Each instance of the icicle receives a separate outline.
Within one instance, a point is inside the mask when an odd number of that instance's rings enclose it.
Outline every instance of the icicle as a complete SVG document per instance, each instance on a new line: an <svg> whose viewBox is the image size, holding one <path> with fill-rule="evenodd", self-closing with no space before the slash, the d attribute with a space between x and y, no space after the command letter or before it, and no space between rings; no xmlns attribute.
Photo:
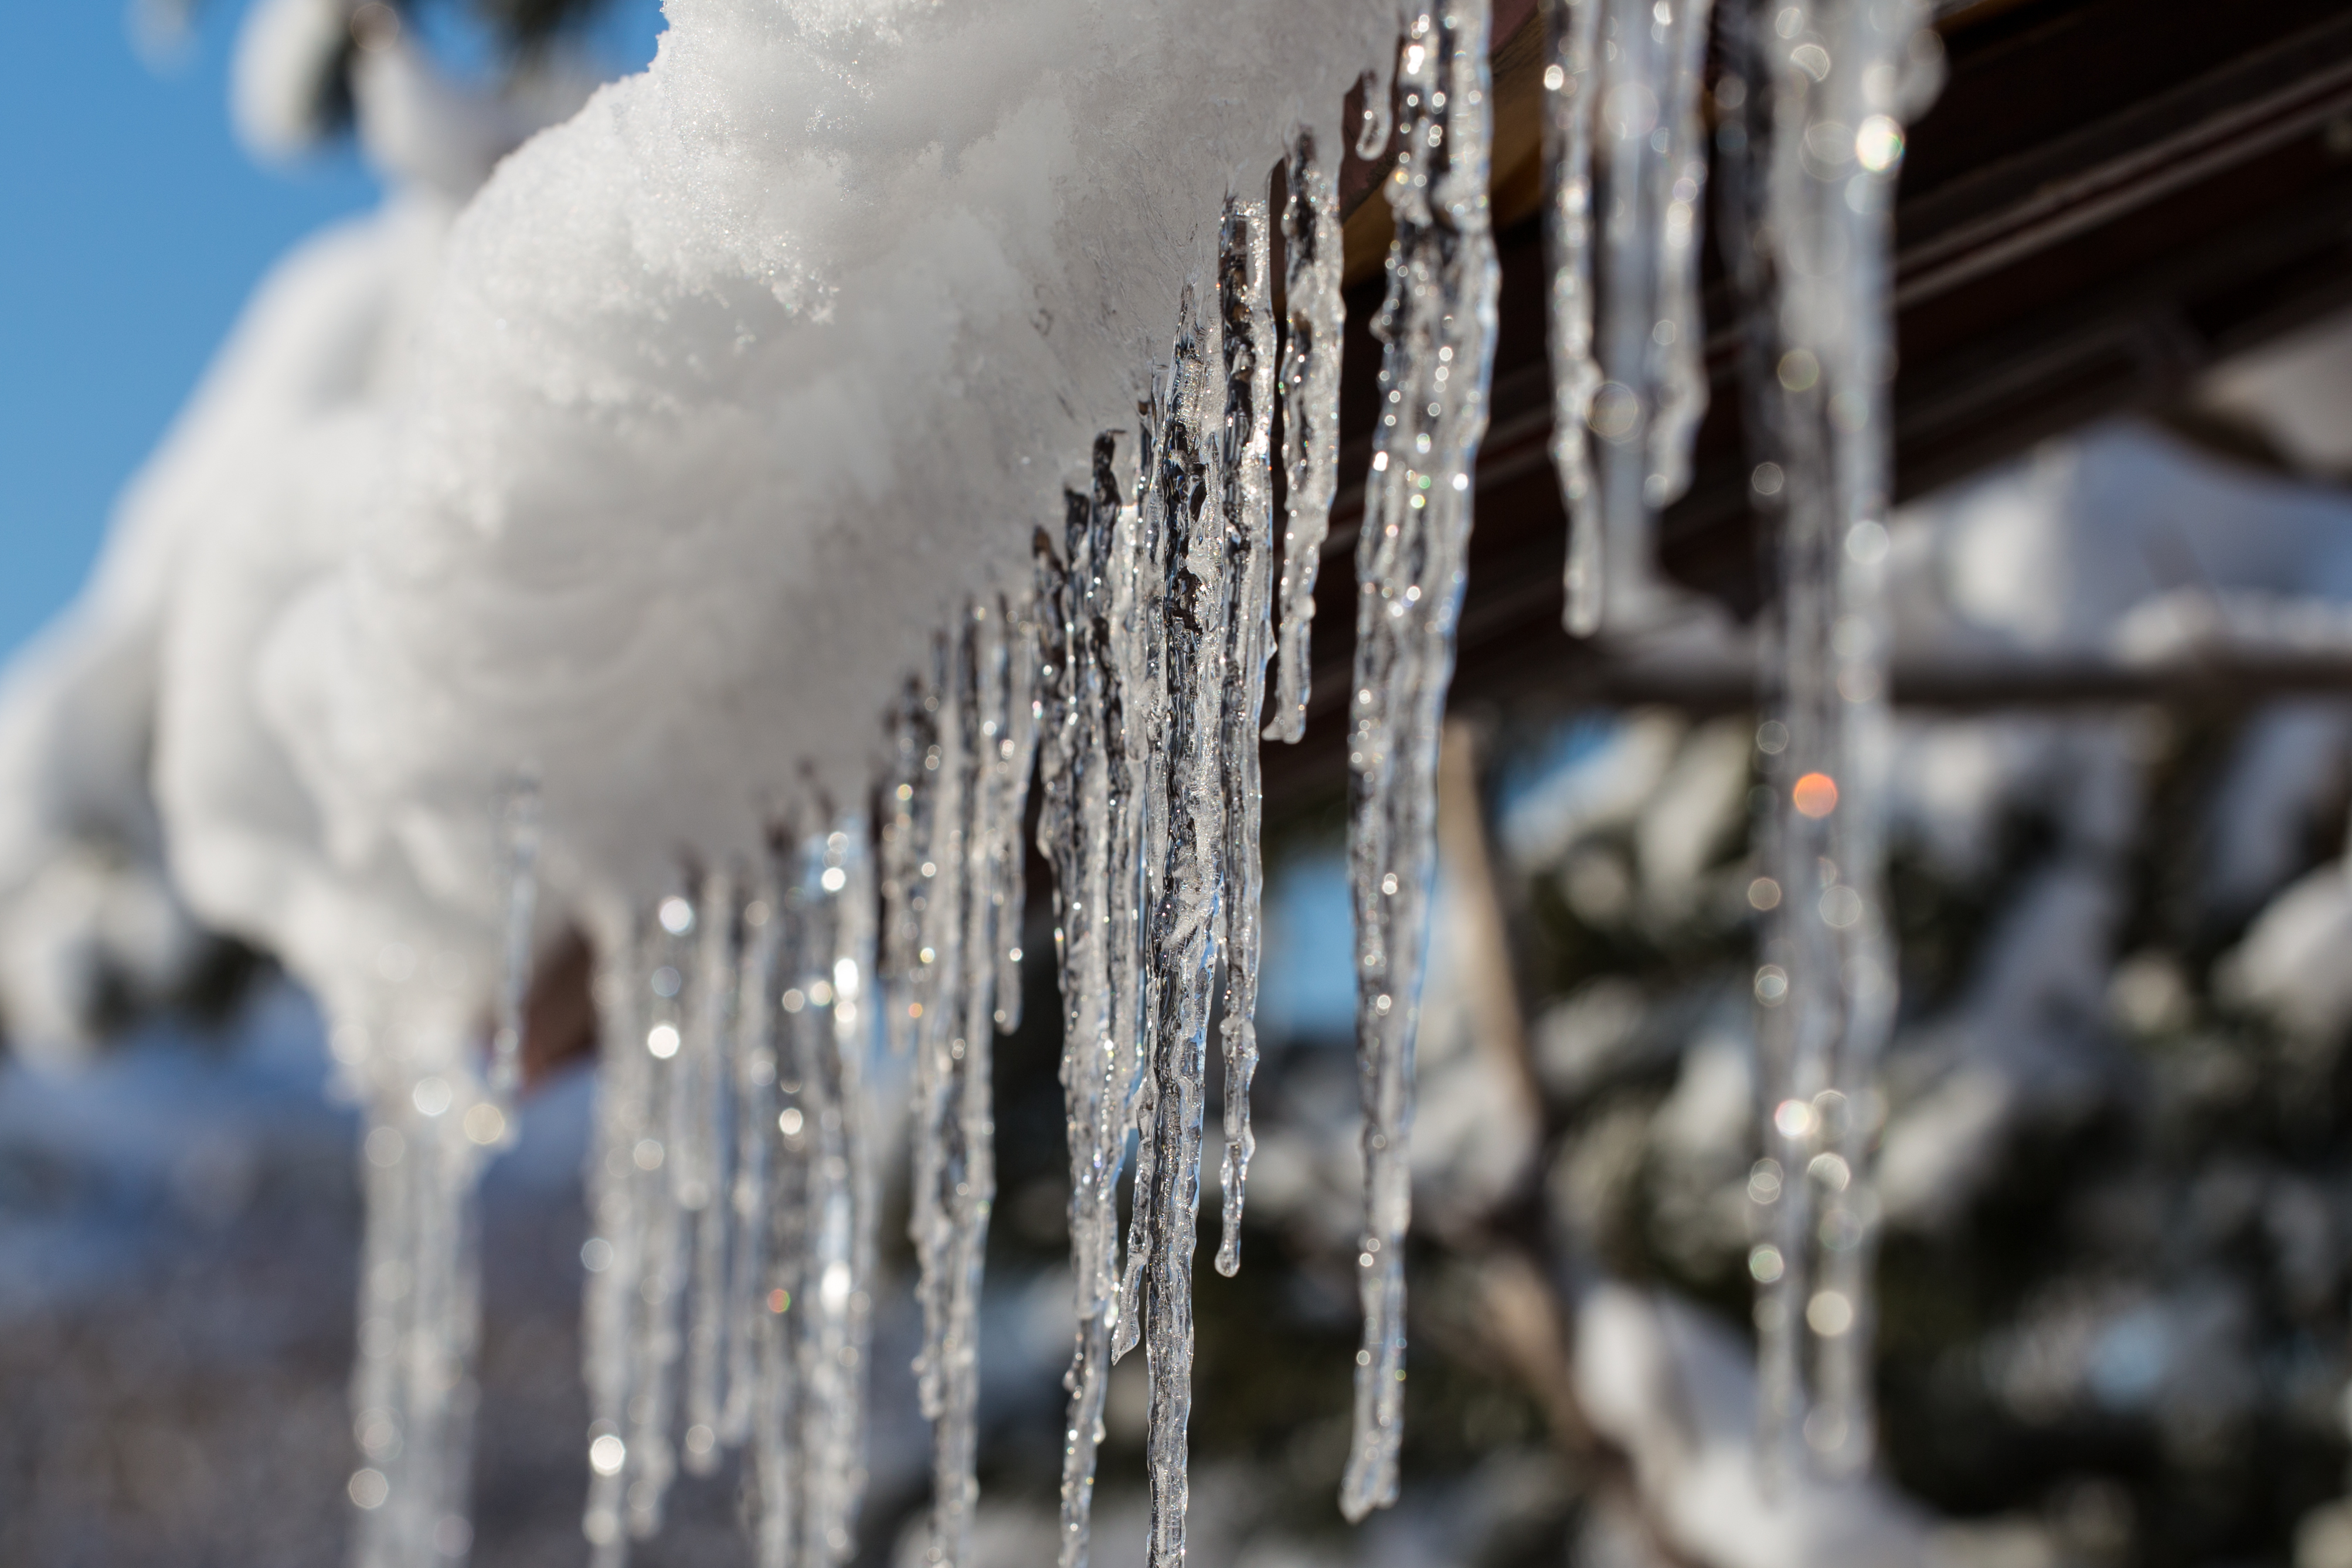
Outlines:
<svg viewBox="0 0 2352 1568"><path fill-rule="evenodd" d="M690 1259L686 1197L693 1190L695 1123L704 1108L693 1092L694 1080L680 1069L688 1028L683 994L693 946L694 909L686 896L673 895L660 901L647 941L648 956L635 983L645 991L647 1008L641 1046L653 1061L647 1132L629 1152L638 1175L634 1197L642 1273L630 1342L634 1359L625 1434L627 1479L625 1498L629 1533L643 1540L658 1531L667 1492L678 1467L671 1424L682 1335L680 1321Z"/></svg>
<svg viewBox="0 0 2352 1568"><path fill-rule="evenodd" d="M746 1009L751 1029L737 1029L739 993L759 982L770 946L756 934L742 962L741 933L759 926L739 904L733 875L716 872L700 879L698 904L679 894L665 898L604 967L597 981L603 1059L597 1135L586 1177L596 1234L585 1255L593 1272L585 1307L585 1350L592 1409L589 1500L583 1524L601 1568L615 1568L625 1560L625 1538L653 1535L679 1459L671 1431L684 1351L685 1458L689 1468L706 1474L744 1422L731 1385L747 1365L737 1308L762 1197L756 1162L733 1172L730 1153L743 1143L735 1119L762 1091L759 1072L768 1060L758 1009Z"/></svg>
<svg viewBox="0 0 2352 1568"><path fill-rule="evenodd" d="M991 819L986 846L990 867L993 1020L999 1030L1009 1034L1019 1028L1022 1009L1021 947L1025 902L1026 847L1021 837L1028 785L1037 744L1039 673L1036 630L1027 609L999 600L997 612L1001 627L1003 695L999 731L992 738L989 777Z"/></svg>
<svg viewBox="0 0 2352 1568"><path fill-rule="evenodd" d="M1038 632L1034 602L999 598L996 609L1003 645L1001 726L990 761L993 818L988 826L992 883L992 943L993 1019L1000 1032L1013 1033L1021 1021L1027 846L1023 837L1029 784L1036 756L1040 700Z"/></svg>
<svg viewBox="0 0 2352 1568"><path fill-rule="evenodd" d="M1605 618L1638 618L1652 591L1654 516L1688 486L1690 444L1707 398L1698 306L1697 235L1706 164L1698 109L1711 0L1552 0L1552 58L1547 71L1550 155L1551 334L1555 393L1553 454L1570 517L1566 623L1579 636L1598 632ZM1606 165L1606 205L1596 204L1597 161ZM1602 266L1595 277L1596 213Z"/></svg>
<svg viewBox="0 0 2352 1568"><path fill-rule="evenodd" d="M1271 642L1272 535L1270 449L1275 346L1269 278L1270 249L1265 204L1228 197L1221 238L1220 283L1223 369L1221 482L1229 593L1223 723L1218 744L1223 789L1223 943L1226 963L1221 1035L1223 1061L1223 1227L1215 1267L1228 1277L1237 1272L1247 1170L1255 1142L1250 1128L1249 1093L1258 1055L1255 1021L1258 979L1262 886L1259 719Z"/></svg>
<svg viewBox="0 0 2352 1568"><path fill-rule="evenodd" d="M923 761L929 775L931 833L919 873L927 878L921 947L914 956L929 977L922 1008L916 1055L916 1166L910 1232L917 1249L926 1339L917 1367L924 1410L934 1427L934 1506L929 1560L958 1564L968 1559L975 1488L976 1315L994 1180L990 1073L1003 925L1018 926L1019 910L1007 902L1006 867L1017 853L1034 737L1034 658L1013 646L1022 635L1001 603L972 605L961 634L942 653L937 741Z"/></svg>
<svg viewBox="0 0 2352 1568"><path fill-rule="evenodd" d="M1071 1178L1069 1218L1078 1343L1064 1383L1071 1396L1066 1432L1061 1499L1060 1568L1079 1568L1087 1561L1093 1488L1118 1291L1117 1190L1124 1158L1134 1055L1115 1026L1113 870L1117 828L1128 795L1119 771L1120 669L1114 643L1112 597L1120 507L1113 468L1115 437L1106 434L1096 440L1090 492L1066 497L1066 568L1042 532L1036 542L1037 601L1042 639L1038 845L1055 869L1055 941L1066 1019L1062 1069Z"/></svg>
<svg viewBox="0 0 2352 1568"><path fill-rule="evenodd" d="M1275 712L1265 737L1294 744L1303 737L1309 689L1310 634L1318 570L1337 486L1339 361L1344 325L1341 224L1334 172L1318 161L1314 133L1302 128L1294 136L1286 167L1286 198L1282 219L1286 252L1286 334L1279 387L1284 416L1283 464L1286 485Z"/></svg>
<svg viewBox="0 0 2352 1568"><path fill-rule="evenodd" d="M890 727L893 756L882 787L881 838L882 924L879 945L885 1035L893 1054L902 1060L911 1051L917 1036L926 970L919 958L930 878L922 871L932 831L937 695L925 696L910 685Z"/></svg>
<svg viewBox="0 0 2352 1568"><path fill-rule="evenodd" d="M730 1448L742 1444L751 1432L759 1373L760 1343L768 1295L772 1129L777 1118L776 1088L779 1072L775 1017L778 967L785 922L777 860L785 851L773 841L743 909L731 1051L736 1113L734 1182L729 1217L725 1398L719 1420L719 1440Z"/></svg>
<svg viewBox="0 0 2352 1568"><path fill-rule="evenodd" d="M1382 157L1391 145L1394 132L1391 85L1382 81L1377 72L1368 70L1359 78L1358 90L1362 103L1354 145L1357 156L1369 161Z"/></svg>
<svg viewBox="0 0 2352 1568"><path fill-rule="evenodd" d="M754 1397L752 1470L756 1514L754 1559L761 1568L790 1568L797 1563L805 1520L804 1379L802 1375L798 1330L807 1319L813 1223L813 1156L820 1132L810 1114L806 984L822 928L802 843L782 834L771 850L780 898L771 917L780 927L776 969L760 1001L769 1019L776 1055L775 1116L760 1129L771 1160L769 1267L758 1288L758 1387Z"/></svg>
<svg viewBox="0 0 2352 1568"><path fill-rule="evenodd" d="M686 1403L686 1466L692 1474L711 1474L719 1464L724 1385L729 1236L732 1228L730 1168L733 1084L738 1071L731 1051L737 988L738 911L733 876L720 869L703 877L695 913L695 991L687 1039L679 1059L682 1101L690 1134L681 1161L680 1204L695 1215L694 1260L689 1290Z"/></svg>
<svg viewBox="0 0 2352 1568"><path fill-rule="evenodd" d="M628 1413L639 1357L635 1347L646 1276L648 1216L636 1150L654 1136L654 1059L646 1048L646 1009L641 937L633 932L602 963L595 982L601 1042L596 1129L583 1180L594 1232L583 1252L591 1271L583 1306L583 1367L592 1418L589 1433L590 1492L582 1527L599 1568L616 1568L626 1560L625 1503L628 1477Z"/></svg>
<svg viewBox="0 0 2352 1568"><path fill-rule="evenodd" d="M532 967L532 940L537 904L537 866L541 824L539 789L535 779L526 776L518 779L507 789L499 821L507 883L507 902L500 985L488 1086L492 1103L507 1127L511 1128L513 1103L521 1084L525 1015Z"/></svg>
<svg viewBox="0 0 2352 1568"><path fill-rule="evenodd" d="M925 1333L917 1369L922 1410L934 1427L934 1500L930 1562L962 1563L972 1500L970 1391L973 1385L970 1311L975 1288L967 1246L973 1212L990 1182L983 1151L971 1148L972 1122L964 1112L971 1083L964 1066L973 1053L963 1033L962 954L969 806L978 770L967 760L967 735L977 727L977 682L968 632L942 647L931 700L937 702L938 737L924 758L931 810L930 831L919 869L925 889L919 951L921 998L908 1009L919 1022L915 1049L912 1206L908 1230L916 1251Z"/></svg>
<svg viewBox="0 0 2352 1568"><path fill-rule="evenodd" d="M861 1495L875 1201L864 1082L866 1048L874 1034L875 880L857 817L803 843L779 833L745 903L731 873L704 877L698 904L670 896L598 977L604 1077L588 1189L598 1232L584 1256L592 1271L584 1333L592 1407L590 1503L583 1523L601 1568L624 1563L626 1536L653 1532L677 1459L670 1444L680 1345L679 1306L688 1307L685 1415L688 1463L708 1470L725 1449L751 1439L756 1555L763 1568L845 1562Z"/></svg>
<svg viewBox="0 0 2352 1568"><path fill-rule="evenodd" d="M1700 308L1700 237L1708 159L1701 105L1713 0L1673 0L1663 19L1653 21L1660 76L1660 124L1668 140L1663 151L1651 141L1647 189L1654 284L1649 341L1645 353L1654 396L1643 500L1650 516L1686 492L1690 485L1692 444L1708 403L1705 325ZM1642 541L1645 551L1653 548L1646 529Z"/></svg>
<svg viewBox="0 0 2352 1568"><path fill-rule="evenodd" d="M1114 605L1114 648L1121 659L1120 681L1125 698L1122 771L1129 790L1128 815L1115 850L1113 976L1119 1030L1135 1051L1136 1088L1129 1118L1136 1135L1136 1161L1122 1281L1114 1326L1113 1357L1121 1357L1141 1342L1160 1156L1159 1080L1157 1072L1159 909L1165 877L1171 801L1171 701L1165 606L1173 531L1159 476L1175 414L1170 407L1169 378L1156 382L1139 413L1137 501L1119 516L1119 580ZM1178 352L1200 357L1191 324L1190 293L1181 299Z"/></svg>
<svg viewBox="0 0 2352 1568"><path fill-rule="evenodd" d="M362 1156L366 1218L362 1260L360 1349L352 1391L355 1435L366 1462L351 1479L349 1494L361 1510L352 1556L359 1568L401 1568L466 1558L471 1538L467 1509L473 1423L472 1359L478 1334L478 1215L476 1198L482 1150L463 1131L453 1109L458 1098L447 1076L434 1074L388 1083L373 1100Z"/></svg>
<svg viewBox="0 0 2352 1568"><path fill-rule="evenodd" d="M1350 765L1353 775L1350 855L1356 924L1368 1220L1358 1263L1366 1331L1358 1360L1355 1431L1340 1500L1351 1521L1394 1500L1402 1416L1404 1337L1402 1244L1411 1206L1405 1142L1411 1120L1412 1055L1434 857L1434 790L1442 713L1463 583L1475 450L1485 429L1498 281L1488 214L1488 10L1485 0L1454 0L1412 12L1397 82L1406 121L1402 155L1385 187L1398 227L1388 262L1389 293L1375 330L1386 344L1380 383L1384 401L1357 554L1360 593Z"/></svg>
<svg viewBox="0 0 2352 1568"><path fill-rule="evenodd" d="M1867 1285L1876 1209L1867 1177L1874 1063L1893 1018L1895 985L1883 892L1883 778L1886 747L1885 559L1889 441L1885 387L1891 375L1888 209L1903 143L1901 121L1932 97L1938 57L1924 4L1816 0L1751 12L1739 30L1751 51L1746 89L1769 91L1769 142L1746 166L1765 191L1747 267L1761 447L1771 454L1753 488L1780 511L1780 619L1759 738L1776 801L1766 833L1770 869L1782 894L1769 918L1759 979L1767 1160L1751 1184L1766 1235L1750 1258L1758 1280L1762 1436L1769 1461L1782 1469L1811 1455L1827 1472L1851 1474L1867 1463L1873 1441L1866 1375L1871 1313Z"/></svg>
<svg viewBox="0 0 2352 1568"><path fill-rule="evenodd" d="M1145 1337L1150 1389L1147 1448L1151 1500L1150 1561L1158 1568L1177 1568L1184 1560L1188 1496L1187 1449L1193 1340L1192 1282L1200 1186L1207 1029L1216 985L1224 891L1225 801L1222 763L1228 677L1227 633L1234 599L1221 471L1224 395L1219 317L1197 311L1188 288L1165 393L1166 420L1156 444L1145 509L1166 531L1162 649L1165 827L1159 838L1164 868L1151 913L1151 1167L1149 1203L1136 1202L1148 1225L1150 1301Z"/></svg>
<svg viewBox="0 0 2352 1568"><path fill-rule="evenodd" d="M778 1086L782 1108L761 1134L771 1145L776 1202L773 1264L758 1291L761 1344L755 1476L758 1556L762 1568L837 1563L848 1558L862 1490L867 1349L870 1340L873 1197L863 1069L873 1026L866 999L873 958L872 883L860 821L851 817L797 850L776 918L788 928L780 962L782 1030Z"/></svg>
<svg viewBox="0 0 2352 1568"><path fill-rule="evenodd" d="M866 1074L874 1032L871 977L875 969L874 875L862 819L844 818L826 839L819 883L830 897L833 916L830 1017L833 1122L819 1118L826 1138L824 1188L826 1198L816 1301L815 1364L808 1376L816 1406L807 1448L810 1563L835 1564L849 1559L866 1476L864 1459L877 1202Z"/></svg>
<svg viewBox="0 0 2352 1568"><path fill-rule="evenodd" d="M1546 0L1551 54L1547 68L1546 163L1549 173L1549 340L1554 401L1551 453L1571 522L1566 577L1566 626L1575 635L1589 636L1600 628L1605 580L1601 521L1593 492L1590 423L1593 397L1605 378L1594 355L1592 109L1596 88L1592 67L1601 0Z"/></svg>

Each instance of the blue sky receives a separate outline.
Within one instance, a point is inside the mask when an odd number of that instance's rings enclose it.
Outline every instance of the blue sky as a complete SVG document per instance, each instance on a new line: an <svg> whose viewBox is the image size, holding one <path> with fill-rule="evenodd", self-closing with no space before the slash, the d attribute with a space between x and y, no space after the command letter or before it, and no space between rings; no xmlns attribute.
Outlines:
<svg viewBox="0 0 2352 1568"><path fill-rule="evenodd" d="M114 497L166 427L267 265L302 234L374 202L375 184L347 151L290 172L257 169L233 141L226 107L226 72L243 0L211 0L182 59L158 72L132 47L124 0L52 0L13 8L9 27L18 65L0 104L0 657L13 651L70 599L97 551ZM651 0L623 0L599 52L627 65L648 59L656 23Z"/></svg>

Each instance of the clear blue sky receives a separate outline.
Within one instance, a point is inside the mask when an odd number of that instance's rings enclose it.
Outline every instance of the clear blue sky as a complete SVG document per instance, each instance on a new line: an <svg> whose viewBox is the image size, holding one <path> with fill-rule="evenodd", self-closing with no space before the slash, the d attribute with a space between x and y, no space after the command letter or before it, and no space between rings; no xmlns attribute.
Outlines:
<svg viewBox="0 0 2352 1568"><path fill-rule="evenodd" d="M43 0L12 7L8 25L16 65L0 104L0 658L15 649L72 597L96 553L114 497L166 426L266 266L293 241L328 220L370 206L376 187L347 151L291 172L257 169L232 139L226 105L226 65L244 0L209 0L184 59L160 73L144 65L131 45L125 0ZM620 66L649 59L657 22L652 0L622 0L598 51Z"/></svg>

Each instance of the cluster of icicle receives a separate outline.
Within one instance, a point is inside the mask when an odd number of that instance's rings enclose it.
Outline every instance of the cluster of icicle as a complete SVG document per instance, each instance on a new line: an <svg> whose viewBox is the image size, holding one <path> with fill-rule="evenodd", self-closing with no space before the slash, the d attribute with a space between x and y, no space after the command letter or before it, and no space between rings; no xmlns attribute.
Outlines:
<svg viewBox="0 0 2352 1568"><path fill-rule="evenodd" d="M468 1110L473 1132L452 1109L452 1081L429 1075L406 1090L371 1094L362 1160L362 1190L367 1216L361 1261L358 1352L351 1393L355 1437L364 1462L351 1479L350 1495L361 1508L352 1556L358 1568L408 1568L464 1556L470 1541L465 1493L473 1445L472 1359L479 1332L477 1184L485 1157L481 1101Z"/></svg>
<svg viewBox="0 0 2352 1568"><path fill-rule="evenodd" d="M1566 625L1576 635L1591 635L1608 622L1638 623L1654 595L1652 538L1656 513L1689 486L1691 444L1708 399L1699 297L1700 219L1708 163L1700 113L1712 0L1550 0L1551 52L1546 69L1554 412L1552 450L1571 525L1566 571Z"/></svg>
<svg viewBox="0 0 2352 1568"><path fill-rule="evenodd" d="M1762 819L1766 927L1758 974L1762 1158L1751 1175L1764 1453L1769 1465L1852 1474L1870 1459L1869 1278L1876 1217L1867 1167L1875 1119L1874 1063L1895 1018L1895 964L1882 888L1888 627L1882 583L1890 471L1890 205L1909 118L1937 89L1941 56L1919 0L1734 0L1722 12L1723 71L1715 93L1727 258L1744 308L1740 349L1757 507L1778 525L1777 604L1757 743L1772 804ZM1640 622L1651 595L1654 517L1689 484L1689 448L1706 391L1694 230L1706 164L1700 124L1709 0L1558 0L1549 73L1555 459L1571 517L1567 622L1579 634Z"/></svg>
<svg viewBox="0 0 2352 1568"><path fill-rule="evenodd" d="M877 1033L912 1060L910 1223L924 1326L918 1386L935 1437L929 1562L968 1561L975 1505L976 1324L993 1188L992 1038L1019 1023L1027 793L1034 762L1039 848L1053 871L1077 1316L1062 1497L1061 1563L1084 1563L1109 1367L1139 1344L1148 1363L1152 1562L1184 1558L1193 1270L1213 1020L1223 1076L1222 1271L1239 1269L1260 940L1260 741L1302 733L1314 575L1336 487L1341 245L1334 162L1303 129L1285 160L1282 204L1228 199L1213 277L1195 279L1133 432L1133 482L1121 481L1120 432L1097 439L1091 484L1036 540L1033 590L976 601L891 722L894 760L879 789L877 1017L863 1012L865 870L856 822L807 842L783 838L760 877L714 873L665 902L601 978L606 1081L593 1176L601 1269L592 1285L588 1364L595 1409L587 1531L608 1563L656 1526L679 1428L689 1469L750 1442L761 1563L837 1563L855 1513L872 1210L857 1061ZM1494 334L1496 270L1486 213L1489 100L1486 6L1464 2L1408 17L1394 89L1402 153L1384 187L1398 225L1382 316L1384 397L1360 552L1358 701L1351 705L1368 1176L1355 1446L1341 1500L1350 1518L1393 1500L1401 1423L1412 1043L1433 860L1434 768ZM1279 398L1286 518L1277 544L1272 429ZM1287 257L1280 322L1270 274L1275 222ZM1118 1203L1130 1147L1135 1166L1124 1228Z"/></svg>
<svg viewBox="0 0 2352 1568"><path fill-rule="evenodd" d="M891 1041L913 1055L911 1229L925 1337L917 1366L923 1413L933 1425L936 1493L930 1561L964 1562L976 1500L977 1327L987 1230L994 1193L992 1040L1018 1025L1024 847L1020 840L1035 746L1039 673L1034 620L1002 601L972 604L961 632L942 644L929 686L910 695L896 727L898 759L886 790L883 845L883 1002Z"/></svg>
<svg viewBox="0 0 2352 1568"><path fill-rule="evenodd" d="M1033 585L973 601L893 716L872 852L857 813L778 831L761 864L695 871L607 950L598 980L604 1096L591 1163L589 1537L607 1568L658 1526L669 1480L743 1448L761 1564L835 1564L850 1555L860 1498L876 1208L868 1053L883 1045L912 1061L910 1223L924 1326L918 1385L935 1438L930 1563L968 1562L976 1505L977 1318L994 1185L992 1044L1019 1022L1028 793L1034 772L1061 998L1077 1341L1069 1371L1059 1562L1084 1564L1110 1365L1140 1345L1148 1362L1151 1562L1171 1568L1185 1558L1192 1285L1213 1022L1223 1070L1221 1271L1239 1269L1260 943L1259 743L1302 733L1315 573L1337 485L1340 234L1335 157L1304 128L1287 150L1278 203L1228 198L1213 276L1193 280L1133 431L1097 438L1089 484L1035 539ZM1716 110L1759 503L1780 517L1781 610L1759 740L1777 804L1765 825L1775 905L1759 974L1767 1155L1753 1176L1768 1452L1849 1470L1868 1458L1869 1073L1894 1002L1876 805L1885 730L1888 204L1906 115L1932 90L1933 42L1917 0L1727 0ZM1357 646L1348 718L1366 1209L1358 1260L1364 1323L1342 1510L1352 1520L1395 1499L1402 1423L1412 1051L1434 866L1435 771L1492 360L1498 277L1487 204L1490 118L1486 0L1409 6L1391 93L1370 95L1360 149L1397 152L1381 188L1396 224L1380 316L1380 404L1359 539ZM1572 520L1567 617L1578 632L1638 623L1654 595L1654 518L1685 488L1707 384L1697 289L1708 0L1557 0L1548 74L1556 462ZM363 1357L362 1415L442 1391L397 1423L440 1457L373 1525L383 1563L428 1562L464 1462L464 1333L425 1333L418 1312L471 1323L470 1249L425 1222L466 1208L476 1150L447 1141L384 1166L372 1194L371 1281L442 1259L368 1322L386 1345L433 1343L447 1365ZM488 1103L503 1108L516 1083L538 811L527 784L507 804L512 937ZM1286 257L1279 321L1270 276L1275 223Z"/></svg>
<svg viewBox="0 0 2352 1568"><path fill-rule="evenodd" d="M536 899L540 824L537 788L528 779L516 781L503 801L499 831L509 894L504 967L487 1077L453 1067L407 1082L396 1073L366 1084L362 1181L367 1220L362 1255L359 1351L352 1391L354 1434L364 1461L350 1480L350 1495L362 1510L352 1556L359 1568L397 1568L464 1557L472 1540L466 1497L478 1393L471 1376L479 1323L478 1180L489 1153L512 1141ZM367 1059L363 1036L416 1027L387 1005L366 1019L346 1017L336 1027L336 1054L349 1062Z"/></svg>
<svg viewBox="0 0 2352 1568"><path fill-rule="evenodd" d="M602 1564L625 1561L626 1540L658 1529L667 1489L679 1469L709 1474L727 1450L748 1447L747 1491L755 1500L759 1563L837 1563L848 1555L861 1486L875 1202L865 1069L875 1022L874 886L864 821L852 814L816 832L779 831L761 864L693 875L607 956L596 981L604 1037L600 1106L587 1177L593 1226L583 1352L593 1419L587 1453L593 1479L583 1527Z"/></svg>

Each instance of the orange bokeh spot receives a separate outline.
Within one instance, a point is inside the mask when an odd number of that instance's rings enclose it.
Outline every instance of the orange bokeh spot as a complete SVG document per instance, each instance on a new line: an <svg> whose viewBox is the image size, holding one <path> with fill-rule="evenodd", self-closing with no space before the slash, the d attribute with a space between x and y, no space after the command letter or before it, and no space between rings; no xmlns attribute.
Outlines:
<svg viewBox="0 0 2352 1568"><path fill-rule="evenodd" d="M1792 790L1792 803L1801 814L1812 819L1825 818L1837 805L1838 789L1834 780L1825 773L1812 772L1802 776L1795 784Z"/></svg>

